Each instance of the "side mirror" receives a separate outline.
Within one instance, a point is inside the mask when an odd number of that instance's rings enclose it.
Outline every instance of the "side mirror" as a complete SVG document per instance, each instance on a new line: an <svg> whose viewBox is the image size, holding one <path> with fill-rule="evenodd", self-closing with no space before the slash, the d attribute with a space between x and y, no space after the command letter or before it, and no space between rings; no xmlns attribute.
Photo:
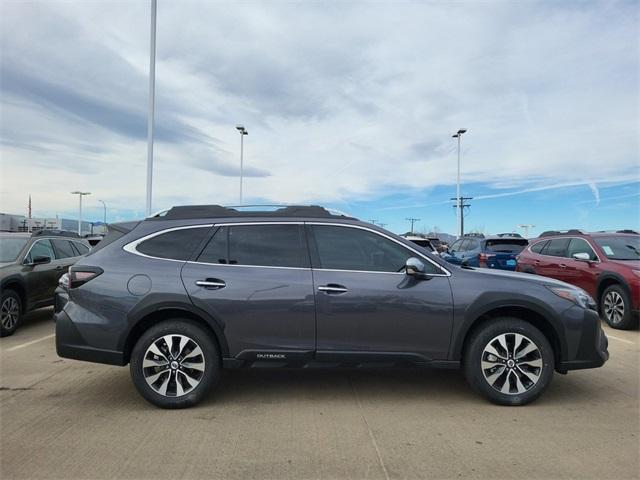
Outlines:
<svg viewBox="0 0 640 480"><path fill-rule="evenodd" d="M574 259L578 261L584 261L589 262L591 261L590 257L588 253L580 252L581 253L576 253L572 255L573 259Z"/></svg>
<svg viewBox="0 0 640 480"><path fill-rule="evenodd" d="M420 276L425 274L426 270L424 263L416 257L411 257L407 259L405 266L405 270L407 275Z"/></svg>
<svg viewBox="0 0 640 480"><path fill-rule="evenodd" d="M48 256L37 256L33 258L31 263L29 264L31 265L35 265L46 264L51 262L51 258Z"/></svg>

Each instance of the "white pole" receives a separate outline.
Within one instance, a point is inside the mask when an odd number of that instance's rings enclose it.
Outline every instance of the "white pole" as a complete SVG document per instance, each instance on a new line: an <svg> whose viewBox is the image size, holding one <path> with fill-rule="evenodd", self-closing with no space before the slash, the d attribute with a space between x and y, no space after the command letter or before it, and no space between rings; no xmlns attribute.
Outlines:
<svg viewBox="0 0 640 480"><path fill-rule="evenodd" d="M240 166L240 189L239 204L242 205L243 203L243 144L244 132L242 131L240 132L241 140L241 145Z"/></svg>
<svg viewBox="0 0 640 480"><path fill-rule="evenodd" d="M79 210L78 229L78 235L82 237L82 200L83 194L79 194Z"/></svg>
<svg viewBox="0 0 640 480"><path fill-rule="evenodd" d="M148 124L147 174L146 197L146 212L147 216L151 216L152 204L152 186L153 164L153 149L154 127L155 91L155 68L156 46L156 20L157 0L151 0L151 15L150 38L150 57L149 80L149 101Z"/></svg>
<svg viewBox="0 0 640 480"><path fill-rule="evenodd" d="M461 139L461 135L459 132L457 137L458 143L457 168L457 193L456 197L457 207L456 211L457 215L458 231L458 237L461 237L462 233L462 229L461 225L462 221L462 209L461 207L462 203L460 199L461 194L460 191L460 157Z"/></svg>

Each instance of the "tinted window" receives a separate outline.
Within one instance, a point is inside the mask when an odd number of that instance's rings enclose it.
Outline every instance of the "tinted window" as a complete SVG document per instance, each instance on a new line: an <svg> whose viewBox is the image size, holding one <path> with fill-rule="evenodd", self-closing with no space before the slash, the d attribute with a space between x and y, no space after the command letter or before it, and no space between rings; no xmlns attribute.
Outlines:
<svg viewBox="0 0 640 480"><path fill-rule="evenodd" d="M74 257L78 255L74 250L69 240L57 239L53 239L52 242L57 254L57 258L62 259L60 258L65 258Z"/></svg>
<svg viewBox="0 0 640 480"><path fill-rule="evenodd" d="M554 239L550 241L544 249L542 253L545 255L556 256L560 257L564 256L570 239L566 238L561 238L559 239Z"/></svg>
<svg viewBox="0 0 640 480"><path fill-rule="evenodd" d="M574 254L581 253L585 253L589 255L589 259L596 261L597 257L595 253L591 247L585 239L574 238L570 240L570 241L567 253L567 257L572 258Z"/></svg>
<svg viewBox="0 0 640 480"><path fill-rule="evenodd" d="M226 264L228 260L228 227L221 227L216 232L198 258L199 263L200 262L216 264L217 263L222 264Z"/></svg>
<svg viewBox="0 0 640 480"><path fill-rule="evenodd" d="M189 228L172 231L155 236L143 242L136 247L137 251L143 254L154 257L179 260L187 260L193 252L196 247L202 242L209 231L209 228Z"/></svg>
<svg viewBox="0 0 640 480"><path fill-rule="evenodd" d="M299 225L254 225L250 226L234 226L228 227L229 254L228 259L229 264L290 267L307 267L309 262L304 259L309 257L303 247L302 232Z"/></svg>
<svg viewBox="0 0 640 480"><path fill-rule="evenodd" d="M618 235L620 236L600 237L596 237L595 241L602 249L607 258L617 260L640 260L640 236L624 235Z"/></svg>
<svg viewBox="0 0 640 480"><path fill-rule="evenodd" d="M477 240L469 239L465 242L465 246L464 247L466 251L475 250L479 248L479 243Z"/></svg>
<svg viewBox="0 0 640 480"><path fill-rule="evenodd" d="M457 240L451 245L450 250L453 251L459 251L462 243L462 240Z"/></svg>
<svg viewBox="0 0 640 480"><path fill-rule="evenodd" d="M548 241L541 241L532 246L530 250L535 253L541 253L541 252L545 245L547 245Z"/></svg>
<svg viewBox="0 0 640 480"><path fill-rule="evenodd" d="M401 271L404 267L408 258L417 256L416 254L396 243L375 233L365 230L355 228L334 226L317 226L312 226L319 256L320 268L329 269L364 271L395 272ZM423 259L428 273L440 273L435 266Z"/></svg>
<svg viewBox="0 0 640 480"><path fill-rule="evenodd" d="M31 263L35 257L42 256L48 257L52 260L56 258L53 248L50 241L48 239L44 240L39 240L33 244L29 254L27 258L27 263Z"/></svg>
<svg viewBox="0 0 640 480"><path fill-rule="evenodd" d="M511 240L499 239L501 240L486 240L486 250L490 252L505 253L513 253L511 254L519 253L525 248L528 243L526 240L519 240L515 239Z"/></svg>
<svg viewBox="0 0 640 480"><path fill-rule="evenodd" d="M84 255L89 252L89 247L79 242L72 242L72 243L79 255Z"/></svg>

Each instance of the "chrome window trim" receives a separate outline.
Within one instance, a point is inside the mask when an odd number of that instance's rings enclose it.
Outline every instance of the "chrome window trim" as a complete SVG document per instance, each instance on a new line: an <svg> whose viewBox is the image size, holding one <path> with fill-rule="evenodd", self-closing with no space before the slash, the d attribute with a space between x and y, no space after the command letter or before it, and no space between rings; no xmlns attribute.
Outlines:
<svg viewBox="0 0 640 480"><path fill-rule="evenodd" d="M418 251L381 232L364 226L341 223L319 222L304 222L308 225L322 225L335 226L359 229L371 232L379 235L401 246L414 253L419 257L429 262L441 271L446 273L440 274L426 274L430 276L443 276L447 277L451 276L451 272L446 269L436 262L430 259ZM365 271L359 270L350 270L328 269L319 268L313 270L328 271L357 272L362 273L375 273L394 274L407 275L402 272Z"/></svg>
<svg viewBox="0 0 640 480"><path fill-rule="evenodd" d="M172 259L152 256L139 252L136 247L141 243L147 240L165 233L168 233L173 231L190 229L195 228L210 228L214 226L214 224L200 224L196 225L192 225L168 228L147 235L126 244L121 248L125 251L132 254L147 258L159 260L163 260L175 262L185 263L185 260Z"/></svg>
<svg viewBox="0 0 640 480"><path fill-rule="evenodd" d="M233 267L256 268L283 269L288 270L311 270L311 267L291 267L279 266L257 265L230 264L215 263L205 262L191 261L187 261L188 264L204 265L226 267Z"/></svg>
<svg viewBox="0 0 640 480"><path fill-rule="evenodd" d="M585 238L581 237L573 236L563 236L561 237L550 237L543 239L538 242L531 244L527 247L527 251L532 254L547 257L563 259L568 259L574 261L578 261L571 257L560 256L538 253L531 251L532 247L539 243L541 243L545 240L549 242L556 239L578 239L583 240L587 243L594 253L599 260L589 260L592 262L597 263L601 263L600 257L591 242Z"/></svg>

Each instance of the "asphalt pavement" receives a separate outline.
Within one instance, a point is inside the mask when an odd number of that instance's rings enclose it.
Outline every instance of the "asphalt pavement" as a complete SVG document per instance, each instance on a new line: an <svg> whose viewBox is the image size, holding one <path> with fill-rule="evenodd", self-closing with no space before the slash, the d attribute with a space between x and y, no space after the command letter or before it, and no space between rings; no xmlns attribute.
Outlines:
<svg viewBox="0 0 640 480"><path fill-rule="evenodd" d="M0 479L83 478L181 479L186 478L326 479L467 478L527 479L531 478L640 479L640 331L607 330L611 358L603 368L556 375L549 389L538 402L524 407L503 407L490 404L469 389L460 371L418 370L254 370L226 371L217 389L195 408L176 411L160 410L146 403L133 387L128 369L57 358L51 308L31 313L15 336L0 339Z"/></svg>

